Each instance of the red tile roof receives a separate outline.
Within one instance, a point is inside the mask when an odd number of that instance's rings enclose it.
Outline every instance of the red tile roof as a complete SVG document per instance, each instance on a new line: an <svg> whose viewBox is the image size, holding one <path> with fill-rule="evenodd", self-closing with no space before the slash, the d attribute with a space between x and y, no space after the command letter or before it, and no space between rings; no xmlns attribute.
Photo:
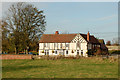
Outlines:
<svg viewBox="0 0 120 80"><path fill-rule="evenodd" d="M40 43L66 43L69 42L67 43L71 42L71 40L78 34L43 34L40 40Z"/></svg>
<svg viewBox="0 0 120 80"><path fill-rule="evenodd" d="M39 42L42 43L68 43L72 41L73 39L77 34L43 34ZM92 43L99 44L99 42L95 37L90 35L90 41L88 42ZM85 34L81 34L80 32L80 34L88 43L87 39L87 35Z"/></svg>

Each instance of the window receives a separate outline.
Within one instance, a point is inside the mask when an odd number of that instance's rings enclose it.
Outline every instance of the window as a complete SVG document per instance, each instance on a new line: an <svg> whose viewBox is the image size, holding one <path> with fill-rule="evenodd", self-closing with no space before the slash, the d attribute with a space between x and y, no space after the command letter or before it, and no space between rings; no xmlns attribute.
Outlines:
<svg viewBox="0 0 120 80"><path fill-rule="evenodd" d="M45 55L47 55L46 50L44 51L45 53Z"/></svg>
<svg viewBox="0 0 120 80"><path fill-rule="evenodd" d="M55 47L57 47L57 43L55 43Z"/></svg>
<svg viewBox="0 0 120 80"><path fill-rule="evenodd" d="M55 54L57 54L57 50L56 49Z"/></svg>
<svg viewBox="0 0 120 80"><path fill-rule="evenodd" d="M47 43L44 43L44 47L47 47Z"/></svg>
<svg viewBox="0 0 120 80"><path fill-rule="evenodd" d="M50 43L47 43L47 47L50 47Z"/></svg>
<svg viewBox="0 0 120 80"><path fill-rule="evenodd" d="M66 54L68 54L68 50L67 49Z"/></svg>
<svg viewBox="0 0 120 80"><path fill-rule="evenodd" d="M66 43L66 47L69 47L69 43Z"/></svg>
<svg viewBox="0 0 120 80"><path fill-rule="evenodd" d="M44 43L44 47L46 47L46 43Z"/></svg>
<svg viewBox="0 0 120 80"><path fill-rule="evenodd" d="M77 50L77 55L79 55L79 50Z"/></svg>
<svg viewBox="0 0 120 80"><path fill-rule="evenodd" d="M62 42L60 45L60 48L62 48Z"/></svg>
<svg viewBox="0 0 120 80"><path fill-rule="evenodd" d="M61 55L65 55L64 54L63 50L59 50L59 54Z"/></svg>
<svg viewBox="0 0 120 80"><path fill-rule="evenodd" d="M49 50L45 50L45 55L49 55Z"/></svg>
<svg viewBox="0 0 120 80"><path fill-rule="evenodd" d="M47 55L49 55L49 50L47 50Z"/></svg>
<svg viewBox="0 0 120 80"><path fill-rule="evenodd" d="M48 43L44 43L44 47L49 47L50 44Z"/></svg>
<svg viewBox="0 0 120 80"><path fill-rule="evenodd" d="M77 47L81 48L80 47L80 41L77 42Z"/></svg>
<svg viewBox="0 0 120 80"><path fill-rule="evenodd" d="M83 57L83 50L81 50L81 54Z"/></svg>

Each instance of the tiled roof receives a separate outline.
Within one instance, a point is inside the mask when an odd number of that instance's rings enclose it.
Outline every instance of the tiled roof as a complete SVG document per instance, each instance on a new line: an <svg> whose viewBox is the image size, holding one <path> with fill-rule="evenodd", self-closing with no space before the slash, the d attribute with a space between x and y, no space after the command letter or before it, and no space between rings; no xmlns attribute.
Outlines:
<svg viewBox="0 0 120 80"><path fill-rule="evenodd" d="M98 38L97 40L93 35L90 35L90 42L89 40L90 43L99 44ZM79 34L84 38L87 42L87 35L85 34Z"/></svg>
<svg viewBox="0 0 120 80"><path fill-rule="evenodd" d="M108 49L105 45L104 40L102 39L98 39L98 40L101 45L101 49Z"/></svg>
<svg viewBox="0 0 120 80"><path fill-rule="evenodd" d="M99 42L103 44L105 44L103 39L98 39Z"/></svg>
<svg viewBox="0 0 120 80"><path fill-rule="evenodd" d="M43 34L40 40L41 43L67 43L71 42L71 40L78 34Z"/></svg>
<svg viewBox="0 0 120 80"><path fill-rule="evenodd" d="M68 43L72 41L73 39L77 34L43 34L39 42L42 43ZM90 41L88 42L93 43L99 44L99 42L95 37L90 35ZM87 39L87 35L85 34L81 34L80 32L80 34L88 43Z"/></svg>

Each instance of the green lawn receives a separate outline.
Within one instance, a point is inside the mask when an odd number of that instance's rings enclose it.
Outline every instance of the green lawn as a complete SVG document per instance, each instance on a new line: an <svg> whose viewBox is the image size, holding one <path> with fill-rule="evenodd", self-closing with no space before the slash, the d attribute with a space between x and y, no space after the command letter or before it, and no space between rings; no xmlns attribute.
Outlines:
<svg viewBox="0 0 120 80"><path fill-rule="evenodd" d="M2 63L2 77L5 78L117 78L118 76L118 63L116 60L115 62L107 59L108 60L103 60L93 59L84 58L80 59L67 59L51 60L3 60Z"/></svg>

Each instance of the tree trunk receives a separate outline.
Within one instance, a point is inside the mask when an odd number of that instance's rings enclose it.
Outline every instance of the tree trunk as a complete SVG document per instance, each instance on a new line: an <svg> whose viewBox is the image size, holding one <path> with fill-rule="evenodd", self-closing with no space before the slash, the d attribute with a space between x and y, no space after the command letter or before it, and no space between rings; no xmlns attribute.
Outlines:
<svg viewBox="0 0 120 80"><path fill-rule="evenodd" d="M15 46L15 55L17 53L16 48Z"/></svg>
<svg viewBox="0 0 120 80"><path fill-rule="evenodd" d="M26 50L24 48L24 54L26 54Z"/></svg>
<svg viewBox="0 0 120 80"><path fill-rule="evenodd" d="M26 54L28 54L27 48L26 50Z"/></svg>
<svg viewBox="0 0 120 80"><path fill-rule="evenodd" d="M18 52L18 47L15 47L15 53L16 55L19 51Z"/></svg>
<svg viewBox="0 0 120 80"><path fill-rule="evenodd" d="M27 45L26 54L28 54L29 50L28 52L29 48Z"/></svg>

